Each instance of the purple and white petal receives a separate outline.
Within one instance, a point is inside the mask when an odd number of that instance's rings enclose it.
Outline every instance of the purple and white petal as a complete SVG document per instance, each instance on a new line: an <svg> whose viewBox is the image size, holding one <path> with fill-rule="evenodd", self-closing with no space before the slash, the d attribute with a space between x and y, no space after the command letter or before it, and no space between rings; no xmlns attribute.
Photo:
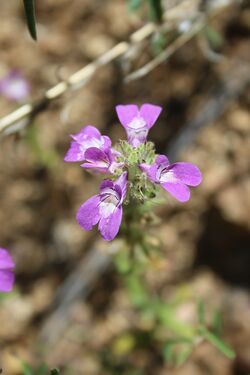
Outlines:
<svg viewBox="0 0 250 375"><path fill-rule="evenodd" d="M95 195L89 199L83 204L82 204L77 213L77 220L80 225L81 226L86 230L90 230L94 227L93 226L97 224L100 219L99 204L100 206L100 197L99 195Z"/></svg>
<svg viewBox="0 0 250 375"><path fill-rule="evenodd" d="M100 149L95 147L91 147L87 149L85 153L85 157L86 161L90 162L95 163L100 161L109 162L108 155L109 157L108 153L103 150Z"/></svg>
<svg viewBox="0 0 250 375"><path fill-rule="evenodd" d="M3 269L2 271L0 268L0 292L9 292L12 290L15 278L15 277L12 271L11 270L7 270Z"/></svg>
<svg viewBox="0 0 250 375"><path fill-rule="evenodd" d="M104 189L109 188L114 188L114 184L113 181L106 179L104 180L103 180L100 186L100 194L102 193Z"/></svg>
<svg viewBox="0 0 250 375"><path fill-rule="evenodd" d="M165 165L169 165L170 164L168 159L166 155L157 155L155 163L159 165L159 164L163 164L163 162L165 167Z"/></svg>
<svg viewBox="0 0 250 375"><path fill-rule="evenodd" d="M151 165L150 165L143 163L139 166L141 170L147 174L148 179L155 183L160 183L159 178L157 175L158 169L159 169L159 165L155 163Z"/></svg>
<svg viewBox="0 0 250 375"><path fill-rule="evenodd" d="M88 148L85 153L85 158L87 162L82 164L81 167L88 169L92 169L97 170L103 173L104 173L108 172L111 162L110 158L110 154L108 150L101 150L97 148L94 147Z"/></svg>
<svg viewBox="0 0 250 375"><path fill-rule="evenodd" d="M140 163L142 164L139 164L139 168L145 173L147 174L149 170L152 166L152 165L144 163Z"/></svg>
<svg viewBox="0 0 250 375"><path fill-rule="evenodd" d="M104 135L105 136L101 136L101 137L103 141L103 148L106 149L110 148L112 143L110 138L109 137Z"/></svg>
<svg viewBox="0 0 250 375"><path fill-rule="evenodd" d="M116 187L117 184L120 187L121 191L121 202L125 199L127 188L127 178L128 174L125 170L125 173L124 171L114 183Z"/></svg>
<svg viewBox="0 0 250 375"><path fill-rule="evenodd" d="M181 183L177 182L166 182L160 185L167 191L175 198L179 201L181 202L185 202L189 200L190 196L190 192L189 188L185 185Z"/></svg>
<svg viewBox="0 0 250 375"><path fill-rule="evenodd" d="M145 121L148 129L150 129L154 124L158 118L162 110L163 109L159 106L154 105L150 104L143 104L140 109L140 117L142 117Z"/></svg>
<svg viewBox="0 0 250 375"><path fill-rule="evenodd" d="M122 207L117 207L114 211L113 213L106 217L102 217L100 220L98 228L104 240L109 241L113 240L116 236L118 233L121 224L122 216Z"/></svg>
<svg viewBox="0 0 250 375"><path fill-rule="evenodd" d="M183 183L190 186L197 186L201 183L202 179L202 176L200 171L198 167L195 165L191 163L182 162L178 162L173 164L169 166L169 170L173 173L176 178L177 179Z"/></svg>
<svg viewBox="0 0 250 375"><path fill-rule="evenodd" d="M80 143L84 141L88 138L93 138L100 139L101 135L99 130L95 127L91 125L88 125L84 127L77 133L70 136L76 141Z"/></svg>
<svg viewBox="0 0 250 375"><path fill-rule="evenodd" d="M139 110L137 105L117 105L116 107L116 111L119 119L123 127L127 128L132 121L138 116Z"/></svg>

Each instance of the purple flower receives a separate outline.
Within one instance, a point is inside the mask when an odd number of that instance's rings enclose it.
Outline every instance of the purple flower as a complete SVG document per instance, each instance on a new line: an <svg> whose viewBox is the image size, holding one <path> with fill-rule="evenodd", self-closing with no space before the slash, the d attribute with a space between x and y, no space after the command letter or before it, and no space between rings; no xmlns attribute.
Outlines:
<svg viewBox="0 0 250 375"><path fill-rule="evenodd" d="M116 157L120 155L120 153L115 150L111 148L107 148L102 150L95 147L90 147L92 148L87 149L85 153L85 158L86 162L82 164L81 163L81 167L88 169L90 169L101 172L102 173L114 173L116 169L123 166L123 163L120 163L116 162Z"/></svg>
<svg viewBox="0 0 250 375"><path fill-rule="evenodd" d="M13 286L14 280L13 267L14 269L15 265L12 259L7 250L0 248L0 292L9 292L11 291Z"/></svg>
<svg viewBox="0 0 250 375"><path fill-rule="evenodd" d="M99 223L98 228L104 240L110 241L114 239L119 230L122 218L122 204L126 196L127 184L127 172L124 172L116 181L104 180L101 185L99 194L92 197L83 204L78 211L77 218L78 223L86 230L91 230L95 225Z"/></svg>
<svg viewBox="0 0 250 375"><path fill-rule="evenodd" d="M86 160L85 156L85 152L90 148L96 148L100 150L107 149L111 147L111 139L107 136L102 136L97 128L93 126L89 125L81 129L79 133L71 136L73 140L67 153L64 159L67 162L77 162Z"/></svg>
<svg viewBox="0 0 250 375"><path fill-rule="evenodd" d="M169 163L168 158L164 155L159 155L153 165L141 164L140 167L147 175L150 180L155 183L160 185L174 197L181 202L185 202L189 200L190 196L190 190L187 186L197 186L201 183L202 177L201 173L197 166L191 163L179 162L172 164Z"/></svg>
<svg viewBox="0 0 250 375"><path fill-rule="evenodd" d="M120 105L116 106L116 111L119 119L122 125L125 129L127 134L129 144L131 144L134 148L146 141L149 130L154 124L162 110L161 107L150 104L143 104L139 110L138 105Z"/></svg>
<svg viewBox="0 0 250 375"><path fill-rule="evenodd" d="M27 99L29 95L30 91L30 86L21 73L15 70L13 70L6 76L0 80L0 94L1 94L10 100L17 101L23 101Z"/></svg>

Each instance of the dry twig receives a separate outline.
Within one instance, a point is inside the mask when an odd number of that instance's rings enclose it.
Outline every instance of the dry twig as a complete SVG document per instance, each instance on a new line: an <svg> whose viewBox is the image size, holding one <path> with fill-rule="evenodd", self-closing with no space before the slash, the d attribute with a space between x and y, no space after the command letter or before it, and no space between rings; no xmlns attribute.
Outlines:
<svg viewBox="0 0 250 375"><path fill-rule="evenodd" d="M49 103L62 95L67 91L76 89L84 85L95 73L98 68L105 65L126 54L132 48L148 38L160 27L152 23L148 23L130 36L129 42L121 42L112 48L97 59L72 75L66 80L62 81L47 91L42 99L37 103L25 104L0 120L0 135L12 133L18 131L30 123L33 118L39 113L48 107ZM135 72L130 74L125 80L127 82L140 78L145 75L157 66L164 61L178 49L195 35L201 28L205 19L199 10L200 0L183 0L167 11L164 15L164 22L161 27L163 28L170 24L174 27L178 26L183 20L196 18L197 20L187 34L182 34L164 51L153 60L140 69ZM221 4L215 3L215 8L226 6L234 2L234 0L227 0L225 5L225 1Z"/></svg>

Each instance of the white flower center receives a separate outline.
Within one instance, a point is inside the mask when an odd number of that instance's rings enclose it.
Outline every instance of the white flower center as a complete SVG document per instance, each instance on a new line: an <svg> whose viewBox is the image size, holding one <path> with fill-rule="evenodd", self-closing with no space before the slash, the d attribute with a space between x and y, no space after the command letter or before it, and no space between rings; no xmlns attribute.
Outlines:
<svg viewBox="0 0 250 375"><path fill-rule="evenodd" d="M128 127L134 129L138 129L138 130L145 127L146 123L142 117L135 117L128 125Z"/></svg>
<svg viewBox="0 0 250 375"><path fill-rule="evenodd" d="M105 218L107 217L114 212L115 209L118 205L120 200L118 195L117 192L110 188L107 188L106 190L105 188L101 195L101 202L99 206L101 215L102 216Z"/></svg>
<svg viewBox="0 0 250 375"><path fill-rule="evenodd" d="M84 152L89 148L93 147L100 148L103 146L104 142L102 139L92 138L88 139L86 136L86 138L83 143L83 144L80 145L81 151Z"/></svg>
<svg viewBox="0 0 250 375"><path fill-rule="evenodd" d="M173 182L177 179L176 178L173 172L166 167L160 166L157 171L156 175L156 179L161 182L159 183Z"/></svg>

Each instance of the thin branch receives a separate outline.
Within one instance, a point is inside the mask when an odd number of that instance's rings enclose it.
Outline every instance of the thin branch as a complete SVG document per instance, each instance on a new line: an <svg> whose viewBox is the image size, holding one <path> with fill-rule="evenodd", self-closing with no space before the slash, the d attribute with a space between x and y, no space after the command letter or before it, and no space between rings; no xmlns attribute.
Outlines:
<svg viewBox="0 0 250 375"><path fill-rule="evenodd" d="M155 58L148 63L146 64L142 67L128 75L125 79L125 83L129 83L131 81L141 78L145 76L153 70L159 65L164 62L180 48L196 35L204 26L206 21L202 20L198 20L198 21L194 23L191 29L186 33L181 35L169 46Z"/></svg>
<svg viewBox="0 0 250 375"><path fill-rule="evenodd" d="M183 0L183 1L167 11L164 15L164 22L161 27L153 23L149 23L145 25L140 29L131 35L128 42L121 42L102 55L94 61L72 75L67 79L59 83L45 92L41 100L36 103L25 104L0 120L0 134L9 134L18 131L29 124L33 117L48 107L49 103L59 97L69 90L73 90L83 86L95 73L99 68L113 61L119 57L126 55L134 46L139 44L151 36L154 32L171 24L175 27L188 18L199 17L204 18L199 11L199 0ZM198 20L188 34L183 34L164 51L152 61L142 68L127 77L126 83L133 79L137 79L146 74L164 61L199 31L202 26ZM215 3L215 8L222 8L234 2L234 0L224 0L221 4Z"/></svg>

